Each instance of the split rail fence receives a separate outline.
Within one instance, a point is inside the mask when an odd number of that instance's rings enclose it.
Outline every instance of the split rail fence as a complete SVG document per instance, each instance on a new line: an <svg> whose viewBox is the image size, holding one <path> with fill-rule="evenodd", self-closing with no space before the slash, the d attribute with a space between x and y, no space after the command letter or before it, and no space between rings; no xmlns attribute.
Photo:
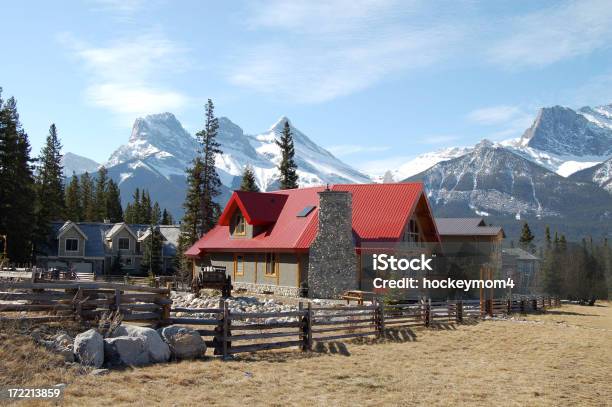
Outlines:
<svg viewBox="0 0 612 407"><path fill-rule="evenodd" d="M111 283L62 281L58 282L0 282L0 318L16 312L18 320L46 321L73 319L89 322L96 321L105 314L119 311L124 321L136 322L158 327L174 324L188 326L198 331L215 354L225 357L240 353L292 347L298 347L304 351L311 350L316 343L363 337L383 337L393 329L405 329L463 323L470 319L499 316L512 313L527 313L560 306L559 298L543 297L530 297L510 299L442 301L421 300L417 302L393 303L374 302L370 305L344 306L315 306L311 303L300 303L297 310L277 312L231 312L226 301L221 300L216 308L196 308L172 307L169 289ZM41 311L52 315L39 315Z"/></svg>

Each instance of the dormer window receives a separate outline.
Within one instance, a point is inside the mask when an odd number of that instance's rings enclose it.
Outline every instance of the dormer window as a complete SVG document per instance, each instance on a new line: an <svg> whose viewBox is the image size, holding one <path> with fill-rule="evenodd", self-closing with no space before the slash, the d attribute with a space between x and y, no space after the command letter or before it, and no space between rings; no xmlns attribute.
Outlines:
<svg viewBox="0 0 612 407"><path fill-rule="evenodd" d="M130 243L129 238L119 238L118 241L118 249L121 250L129 250L130 248Z"/></svg>
<svg viewBox="0 0 612 407"><path fill-rule="evenodd" d="M65 241L65 250L68 252L74 252L78 251L78 239L67 238Z"/></svg>
<svg viewBox="0 0 612 407"><path fill-rule="evenodd" d="M245 235L246 233L246 222L244 217L241 212L237 211L237 212L234 219L234 234L237 235Z"/></svg>

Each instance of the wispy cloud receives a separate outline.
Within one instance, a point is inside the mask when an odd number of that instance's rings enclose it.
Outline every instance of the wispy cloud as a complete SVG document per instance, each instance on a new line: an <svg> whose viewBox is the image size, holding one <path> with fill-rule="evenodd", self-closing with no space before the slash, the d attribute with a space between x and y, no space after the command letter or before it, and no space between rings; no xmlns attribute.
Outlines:
<svg viewBox="0 0 612 407"><path fill-rule="evenodd" d="M467 119L472 122L483 125L494 125L506 122L514 118L522 112L517 106L499 105L501 106L494 106L476 109L472 111L467 115Z"/></svg>
<svg viewBox="0 0 612 407"><path fill-rule="evenodd" d="M184 57L184 49L160 34L148 34L122 39L103 46L94 46L69 34L60 35L60 41L71 50L78 60L82 62L87 73L92 77L85 91L85 97L89 103L108 109L118 114L141 115L168 110L178 110L190 100L186 95L176 90L171 89L160 84L165 73L180 71L188 66Z"/></svg>
<svg viewBox="0 0 612 407"><path fill-rule="evenodd" d="M531 124L534 118L534 113L531 109L527 109L520 106L501 105L477 109L470 112L466 115L466 119L471 122L480 125L495 129L486 137L496 140L504 138L520 136Z"/></svg>
<svg viewBox="0 0 612 407"><path fill-rule="evenodd" d="M234 85L299 102L310 103L324 102L362 90L389 77L416 69L431 66L455 51L454 45L464 35L461 27L450 23L442 24L429 21L427 25L417 20L412 24L397 21L399 17L411 13L418 2L374 1L355 1L338 0L326 2L301 1L272 1L258 4L249 20L252 30L274 31L277 41L266 41L244 50L232 63L228 78Z"/></svg>
<svg viewBox="0 0 612 407"><path fill-rule="evenodd" d="M326 147L326 149L335 155L341 157L361 153L367 153L382 152L386 151L391 148L387 146L370 146L351 144L346 144L344 145L338 145Z"/></svg>
<svg viewBox="0 0 612 407"><path fill-rule="evenodd" d="M490 59L494 62L508 68L540 67L577 56L590 54L595 50L610 47L612 39L612 9L608 0L580 0L555 3L550 7L517 17L503 24L508 29L498 42L494 44L489 53Z"/></svg>

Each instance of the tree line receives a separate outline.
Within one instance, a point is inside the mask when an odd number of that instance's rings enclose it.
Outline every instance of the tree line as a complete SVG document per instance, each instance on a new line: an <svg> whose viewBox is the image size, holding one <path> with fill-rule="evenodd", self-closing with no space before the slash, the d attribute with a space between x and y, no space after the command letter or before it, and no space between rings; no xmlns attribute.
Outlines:
<svg viewBox="0 0 612 407"><path fill-rule="evenodd" d="M528 224L524 222L519 242L520 247L533 254L537 254L540 259L540 268L535 283L544 293L587 304L593 305L597 299L607 299L609 294L612 290L612 250L606 237L599 242L594 241L591 237L584 238L578 243L567 241L564 235L560 235L556 232L552 236L550 228L546 226L543 244L538 247L534 244L535 237L532 233Z"/></svg>
<svg viewBox="0 0 612 407"><path fill-rule="evenodd" d="M15 98L11 97L5 101L2 97L2 88L0 88L0 235L7 235L6 243L9 260L18 263L31 262L39 252L40 246L48 242L51 237L51 222L69 220L77 222L101 222L105 221L150 224L173 224L173 218L166 209L162 210L157 202L152 203L148 191L135 191L133 202L128 205L124 214L118 185L109 177L105 167L101 166L94 178L87 172L79 177L73 173L69 181L65 181L62 163L62 147L55 124L51 124L44 144L38 156L32 156L29 138L20 121Z"/></svg>

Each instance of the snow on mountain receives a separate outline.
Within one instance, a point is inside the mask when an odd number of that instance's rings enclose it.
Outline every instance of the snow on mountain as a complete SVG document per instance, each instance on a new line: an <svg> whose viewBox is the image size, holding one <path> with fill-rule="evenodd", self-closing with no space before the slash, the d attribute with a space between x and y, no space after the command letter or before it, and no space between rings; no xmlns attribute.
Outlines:
<svg viewBox="0 0 612 407"><path fill-rule="evenodd" d="M65 176L68 177L74 173L77 175L87 172L95 172L99 168L100 164L88 158L69 152L68 152L63 155L61 162Z"/></svg>
<svg viewBox="0 0 612 407"><path fill-rule="evenodd" d="M244 168L247 164L253 168L257 183L261 190L275 189L278 182L278 171L277 166L280 161L280 149L275 143L286 121L289 121L294 141L300 186L322 185L328 183L343 183L370 182L369 178L341 161L315 143L299 130L285 117L280 118L269 130L257 135L248 135L237 125L227 118L220 117L217 140L222 151L216 158L216 167L226 191L238 188ZM184 189L185 170L196 155L199 148L197 140L187 132L172 113L162 113L139 118L135 122L128 143L118 148L111 156L106 164L110 173L118 182L124 196L131 196L133 186L139 184L141 188L152 189L150 183L177 183ZM175 199L167 204L175 213L179 213L184 194L177 194Z"/></svg>
<svg viewBox="0 0 612 407"><path fill-rule="evenodd" d="M577 172L570 177L570 179L580 182L591 182L598 185L612 194L612 157L606 161L591 168Z"/></svg>
<svg viewBox="0 0 612 407"><path fill-rule="evenodd" d="M470 147L449 147L426 153L419 155L395 169L389 170L393 180L397 181L405 179L417 174L431 167L440 162L446 161L469 153L474 148ZM373 177L375 182L385 182L385 176L389 177L387 173Z"/></svg>
<svg viewBox="0 0 612 407"><path fill-rule="evenodd" d="M424 182L431 203L437 216L470 216L486 214L511 224L517 219L531 219L567 225L574 221L582 225L592 224L600 228L606 228L612 218L612 197L593 183L579 182L561 176L498 144L483 140L471 151L463 156L439 163L423 172L407 180Z"/></svg>

